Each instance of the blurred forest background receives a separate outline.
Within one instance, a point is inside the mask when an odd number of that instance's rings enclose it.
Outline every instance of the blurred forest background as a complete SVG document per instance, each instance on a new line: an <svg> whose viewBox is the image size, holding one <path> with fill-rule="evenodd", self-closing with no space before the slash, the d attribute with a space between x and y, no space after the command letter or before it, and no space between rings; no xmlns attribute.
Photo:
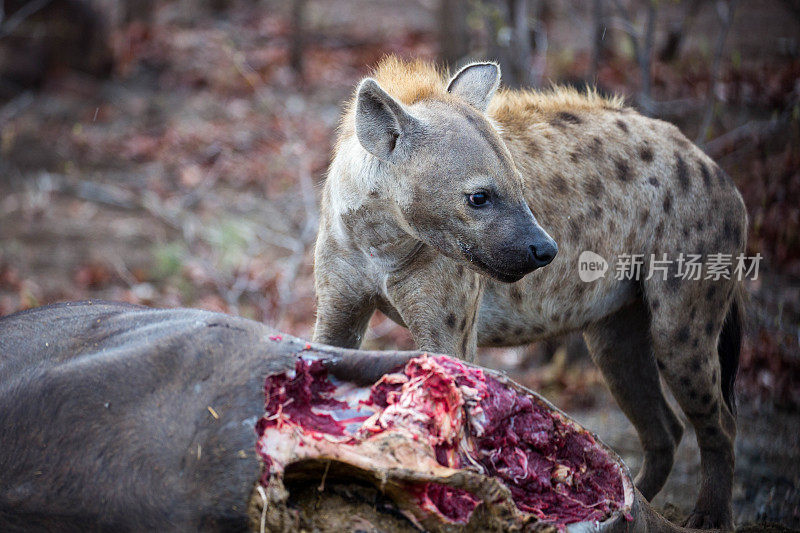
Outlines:
<svg viewBox="0 0 800 533"><path fill-rule="evenodd" d="M312 334L314 311L312 252L317 226L317 193L324 178L341 106L359 79L386 53L428 58L454 68L470 59L498 59L507 85L519 87L596 84L602 92L621 94L642 113L676 123L732 176L745 197L750 217L749 252L763 254L759 278L749 283L748 325L738 385L740 412L735 510L739 522L776 522L800 528L800 348L800 2L794 0L148 0L4 0L0 14L0 315L55 301L100 298L158 306L191 306L243 315L305 338ZM580 335L528 347L481 351L480 363L507 370L512 377L540 391L581 420L619 450L634 472L638 466L638 443L631 426L617 410L585 352ZM697 488L698 458L691 430L687 432L673 473L657 504L677 517L690 510ZM377 314L364 345L373 348L412 348L409 333Z"/></svg>

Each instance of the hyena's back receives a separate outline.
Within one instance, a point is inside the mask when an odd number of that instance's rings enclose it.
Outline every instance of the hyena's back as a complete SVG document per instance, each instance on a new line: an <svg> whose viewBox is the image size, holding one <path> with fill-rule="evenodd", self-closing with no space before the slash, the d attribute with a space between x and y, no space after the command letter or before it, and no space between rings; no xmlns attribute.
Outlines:
<svg viewBox="0 0 800 533"><path fill-rule="evenodd" d="M733 389L741 342L742 322L741 283L732 278L705 279L711 254L720 254L733 265L745 249L747 220L744 202L730 178L672 124L644 117L615 103L566 91L552 95L509 93L499 96L490 112L503 131L503 137L526 182L526 197L537 218L559 244L559 254L549 266L510 285L487 280L478 320L478 345L515 345L570 330L583 329L589 349L620 407L638 430L646 457L635 483L648 499L660 490L670 471L684 428L663 395L661 377L668 385L696 430L702 455L703 479L697 503L686 524L693 527L733 527L730 499L733 477L735 428ZM587 283L580 280L578 262L582 251L599 253L610 265L604 277ZM645 263L638 279L618 279L615 270L620 254L642 255ZM676 277L680 254L700 254L705 265L700 280ZM666 259L667 273L649 272L649 258Z"/></svg>
<svg viewBox="0 0 800 533"><path fill-rule="evenodd" d="M564 331L578 329L613 312L642 293L638 282L616 280L614 269L620 254L641 254L646 264L653 253L658 260L665 252L672 265L668 278L674 278L675 260L682 254L732 254L735 263L735 256L744 251L746 216L742 199L729 177L673 125L643 116L612 101L563 90L545 101L541 95L499 94L491 110L526 184L526 196L539 222L548 229L560 247L559 256L546 268L510 285L488 280L480 314L479 345L516 345ZM591 283L582 282L578 274L578 257L585 249L597 253L610 264L604 277ZM677 280L693 291L708 291L706 282Z"/></svg>

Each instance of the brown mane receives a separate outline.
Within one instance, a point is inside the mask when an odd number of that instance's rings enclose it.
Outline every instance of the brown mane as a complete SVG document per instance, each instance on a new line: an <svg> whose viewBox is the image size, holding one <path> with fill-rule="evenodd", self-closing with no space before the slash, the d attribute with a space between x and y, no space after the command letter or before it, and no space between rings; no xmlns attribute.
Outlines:
<svg viewBox="0 0 800 533"><path fill-rule="evenodd" d="M433 64L420 59L405 61L395 56L391 55L385 57L379 62L372 75L385 91L393 97L406 105L410 105L423 100L447 94L446 88L448 79L447 72L438 68Z"/></svg>
<svg viewBox="0 0 800 533"><path fill-rule="evenodd" d="M605 110L620 110L624 108L624 101L620 96L604 97L591 87L582 92L572 87L555 86L544 90L518 90L502 89L493 97L486 114L495 120L498 126L532 124L562 111L580 111L587 112ZM430 62L419 59L413 60L404 60L392 54L383 58L370 74L388 94L408 106L430 98L447 97L447 82L451 74ZM341 125L340 133L346 136L353 132L353 115L355 107L355 94L349 103Z"/></svg>

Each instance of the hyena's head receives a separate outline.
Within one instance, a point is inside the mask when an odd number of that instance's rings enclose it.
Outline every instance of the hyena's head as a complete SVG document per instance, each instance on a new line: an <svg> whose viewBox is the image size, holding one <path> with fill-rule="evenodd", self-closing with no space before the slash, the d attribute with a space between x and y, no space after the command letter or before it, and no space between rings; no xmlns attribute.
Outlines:
<svg viewBox="0 0 800 533"><path fill-rule="evenodd" d="M499 84L500 68L494 63L476 63L463 68L449 82L446 92L406 105L391 96L373 79L365 79L358 87L355 114L356 137L364 149L382 162L378 166L389 191L386 199L396 203L399 221L417 238L449 257L463 261L473 269L504 282L515 282L528 273L551 262L557 253L557 245L537 222L523 195L523 181L506 146L485 112L488 105Z"/></svg>

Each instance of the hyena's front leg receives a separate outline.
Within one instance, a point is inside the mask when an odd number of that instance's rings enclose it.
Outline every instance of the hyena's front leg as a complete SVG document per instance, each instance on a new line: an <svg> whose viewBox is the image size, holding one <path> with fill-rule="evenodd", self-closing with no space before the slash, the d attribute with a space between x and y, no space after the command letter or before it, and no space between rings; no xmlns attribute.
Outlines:
<svg viewBox="0 0 800 533"><path fill-rule="evenodd" d="M344 348L359 348L361 344L370 319L376 308L374 299L364 295L350 295L345 292L326 292L317 296L317 316L312 341Z"/></svg>
<svg viewBox="0 0 800 533"><path fill-rule="evenodd" d="M370 319L376 308L376 298L365 281L367 277L353 265L354 261L335 260L336 255L331 253L321 253L322 244L318 244L317 255L315 262L315 283L317 303L317 315L313 337L314 341L339 347L350 348L359 348L361 344Z"/></svg>
<svg viewBox="0 0 800 533"><path fill-rule="evenodd" d="M418 349L455 355L468 361L474 361L477 347L476 321L483 287L480 275L448 259L444 258L420 264L413 265L413 272L403 271L388 276L386 287L390 303L398 312L411 333Z"/></svg>

